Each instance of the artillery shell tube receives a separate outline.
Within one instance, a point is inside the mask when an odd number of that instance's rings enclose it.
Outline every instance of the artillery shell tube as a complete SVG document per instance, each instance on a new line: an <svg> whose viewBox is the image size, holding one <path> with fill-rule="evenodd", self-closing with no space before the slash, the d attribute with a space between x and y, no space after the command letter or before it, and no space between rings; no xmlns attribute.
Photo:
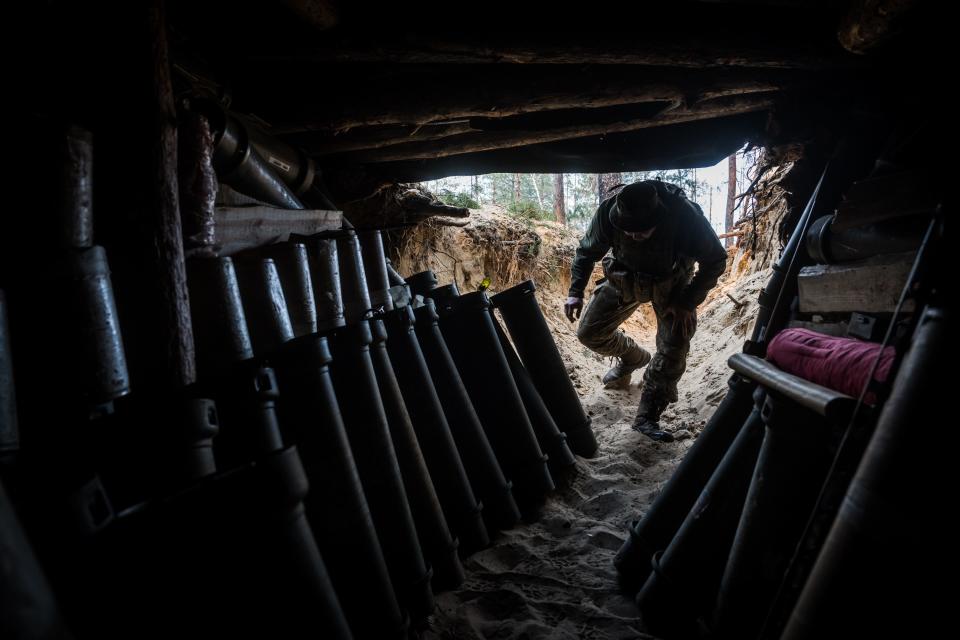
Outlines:
<svg viewBox="0 0 960 640"><path fill-rule="evenodd" d="M433 602L430 596L429 575L423 556L393 443L370 352L373 339L368 322L362 321L334 332L330 337L330 347L333 357L330 371L353 454L397 598L415 620L423 619L432 612Z"/></svg>
<svg viewBox="0 0 960 640"><path fill-rule="evenodd" d="M291 241L303 243L307 250L317 318L317 331L322 333L345 325L344 308L341 289L337 247L336 239L317 235L306 236L291 234Z"/></svg>
<svg viewBox="0 0 960 640"><path fill-rule="evenodd" d="M715 634L724 638L744 638L757 636L794 550L800 539L830 465L830 430L825 418L795 405L780 397L769 396L763 413L766 431L743 511L720 587L711 626Z"/></svg>
<svg viewBox="0 0 960 640"><path fill-rule="evenodd" d="M414 329L414 313L410 307L402 307L386 315L384 321L388 334L387 347L420 447L429 470L449 528L468 552L485 547L490 542L482 517L482 508L476 499L435 388ZM440 571L435 564L435 572L439 578Z"/></svg>
<svg viewBox="0 0 960 640"><path fill-rule="evenodd" d="M555 488L550 473L506 360L499 343L489 310L490 302L483 292L472 292L456 297L450 297L438 304L441 330L490 442L507 477L512 480L515 495L522 511L531 514L538 509L546 494Z"/></svg>
<svg viewBox="0 0 960 640"><path fill-rule="evenodd" d="M507 529L518 523L521 517L513 495L511 485L505 477L491 445L438 326L438 317L433 301L428 298L423 306L413 311L416 319L415 331L453 437L475 494L483 506L482 514L488 530ZM462 539L460 552L468 554L474 551Z"/></svg>
<svg viewBox="0 0 960 640"><path fill-rule="evenodd" d="M70 359L75 365L73 387L79 389L89 404L97 404L111 401L128 394L130 390L129 377L106 253L103 247L94 246L88 249L70 251L65 256L66 279L60 281L67 287L65 294L71 319L65 324L75 335L70 344L77 350L76 359Z"/></svg>
<svg viewBox="0 0 960 640"><path fill-rule="evenodd" d="M572 452L585 457L591 457L596 453L597 443L591 427L591 420L586 414L534 294L535 288L532 281L525 281L492 297L492 301L503 317L521 360L560 430L567 435L567 442Z"/></svg>
<svg viewBox="0 0 960 640"><path fill-rule="evenodd" d="M643 517L631 525L628 537L614 559L621 589L633 595L642 587L652 571L651 558L656 551L665 549L672 539L736 436L753 407L752 395L756 384L735 374L728 380L729 392L714 412L704 429L665 486Z"/></svg>
<svg viewBox="0 0 960 640"><path fill-rule="evenodd" d="M441 581L445 588L452 583L462 581L462 570L456 550L456 546L443 512L431 474L421 448L386 345L387 334L382 320L376 319L370 321L374 341L371 347L371 355L391 434L424 556L430 562L435 573L439 570ZM437 478L438 485L449 478Z"/></svg>
<svg viewBox="0 0 960 640"><path fill-rule="evenodd" d="M198 375L202 378L210 377L236 363L251 359L254 355L240 296L240 291L233 262L230 257L198 258L187 261L188 283L192 322L196 346Z"/></svg>
<svg viewBox="0 0 960 640"><path fill-rule="evenodd" d="M413 295L427 296L429 292L438 286L438 281L435 274L431 269L408 276L405 280L410 288Z"/></svg>
<svg viewBox="0 0 960 640"><path fill-rule="evenodd" d="M566 443L566 435L560 431L535 387L527 371L521 362L496 318L492 318L502 348L505 355L541 448L548 457L548 465L555 480L568 477L576 464L576 458Z"/></svg>
<svg viewBox="0 0 960 640"><path fill-rule="evenodd" d="M370 298L371 306L381 312L387 312L393 310L393 304L389 292L390 286L381 234L380 230L366 230L358 233L358 240L360 244L365 278Z"/></svg>
<svg viewBox="0 0 960 640"><path fill-rule="evenodd" d="M653 571L637 596L636 601L650 630L659 635L669 637L690 635L696 628L699 619L708 615L713 606L762 442L764 425L761 412L766 393L759 391L755 394L756 405L666 550L657 550L652 559Z"/></svg>
<svg viewBox="0 0 960 640"><path fill-rule="evenodd" d="M296 339L285 346L274 360L283 392L277 406L285 437L297 444L311 487L305 501L307 514L347 619L356 638L374 637L400 639L405 637L407 622L397 601L350 446L335 394L329 368L332 359L326 337L315 335Z"/></svg>
<svg viewBox="0 0 960 640"><path fill-rule="evenodd" d="M266 247L260 254L273 259L278 272L294 336L299 337L317 332L317 315L310 263L305 245L294 242L284 242Z"/></svg>

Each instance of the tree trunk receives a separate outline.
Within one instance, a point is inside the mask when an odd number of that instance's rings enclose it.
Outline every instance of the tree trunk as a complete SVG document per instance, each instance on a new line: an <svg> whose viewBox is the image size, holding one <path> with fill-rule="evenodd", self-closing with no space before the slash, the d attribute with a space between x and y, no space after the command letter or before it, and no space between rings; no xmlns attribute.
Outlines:
<svg viewBox="0 0 960 640"><path fill-rule="evenodd" d="M736 155L735 153L728 157L728 186L724 232L726 233L732 231L734 220L734 211L737 183L737 172ZM729 247L735 242L732 237L725 238L725 246Z"/></svg>
<svg viewBox="0 0 960 640"><path fill-rule="evenodd" d="M577 181L577 176L571 176L570 181L571 186L570 193L570 199L571 201L570 206L571 212L575 215L577 204L577 195L579 187Z"/></svg>
<svg viewBox="0 0 960 640"><path fill-rule="evenodd" d="M514 173L513 176L513 203L518 204L521 199L520 178L520 174Z"/></svg>
<svg viewBox="0 0 960 640"><path fill-rule="evenodd" d="M533 184L538 203L538 208L542 211L544 208L543 204L543 200L541 194L538 183L538 175L533 173L532 180Z"/></svg>
<svg viewBox="0 0 960 640"><path fill-rule="evenodd" d="M564 185L564 174L560 173L554 175L554 213L556 221L565 226L566 226L565 206Z"/></svg>
<svg viewBox="0 0 960 640"><path fill-rule="evenodd" d="M622 183L622 173L605 173L603 174L598 174L598 201L601 202L611 196L613 188Z"/></svg>

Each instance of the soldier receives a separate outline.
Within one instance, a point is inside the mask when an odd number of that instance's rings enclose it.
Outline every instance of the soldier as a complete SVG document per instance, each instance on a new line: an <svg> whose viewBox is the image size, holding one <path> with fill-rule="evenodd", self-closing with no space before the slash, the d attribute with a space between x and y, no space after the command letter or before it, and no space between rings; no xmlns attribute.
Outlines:
<svg viewBox="0 0 960 640"><path fill-rule="evenodd" d="M666 405L677 400L677 383L685 369L690 340L696 330L696 310L725 269L727 253L698 204L687 199L681 188L656 180L646 180L627 185L618 194L601 202L580 244L572 264L572 282L564 308L568 320L581 319L576 335L583 344L598 354L617 358L617 363L602 378L606 388L628 388L632 371L646 366L641 397L633 428L657 441L673 441L673 436L660 428L659 418ZM618 328L642 303L652 303L657 319L656 352L653 356ZM584 291L596 261L601 259L605 275L582 316Z"/></svg>

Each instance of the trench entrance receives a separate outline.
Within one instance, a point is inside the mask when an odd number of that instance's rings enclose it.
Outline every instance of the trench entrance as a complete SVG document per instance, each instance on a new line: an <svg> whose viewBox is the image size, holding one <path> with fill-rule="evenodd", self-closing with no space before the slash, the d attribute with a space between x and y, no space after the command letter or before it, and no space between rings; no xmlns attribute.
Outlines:
<svg viewBox="0 0 960 640"><path fill-rule="evenodd" d="M777 184L791 166L772 168L743 207L748 215L738 214L744 235L739 245L729 246L727 269L698 311L698 329L692 340L686 371L679 383L679 400L664 411L660 425L677 439L670 443L658 443L630 429L641 394L642 370L634 373L628 390L606 390L599 381L612 362L590 351L577 340L576 327L563 314L562 306L570 283L570 263L590 215L560 225L548 214L530 215L537 202L520 206L478 203L470 195L478 180L437 181L423 185L450 203L474 205L465 226L452 226L445 220L429 220L411 229L391 233L387 243L396 267L404 276L432 268L441 284L455 282L462 292L475 290L489 278L491 294L531 278L535 283L539 303L596 434L600 449L594 459L577 458L577 469L569 485L551 493L537 521L526 522L497 536L490 547L465 558L466 580L459 589L438 595L438 608L426 638L611 638L644 637L634 601L619 592L613 558L627 536L627 525L644 514L676 468L727 391L728 357L741 351L756 318L758 295L769 278L771 262L779 252L777 229L787 210ZM646 349L655 352L656 319L650 305L644 305L620 327ZM599 262L592 281L602 276ZM752 214L761 211L754 229ZM595 284L587 289L587 302Z"/></svg>

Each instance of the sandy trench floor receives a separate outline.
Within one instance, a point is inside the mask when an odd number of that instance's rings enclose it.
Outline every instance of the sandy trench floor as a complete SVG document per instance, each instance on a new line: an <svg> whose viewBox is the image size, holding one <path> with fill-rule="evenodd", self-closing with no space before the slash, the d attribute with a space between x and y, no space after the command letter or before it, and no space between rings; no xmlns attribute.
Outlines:
<svg viewBox="0 0 960 640"><path fill-rule="evenodd" d="M725 393L729 371L725 360L742 348L756 313L756 299L769 274L761 271L718 286L698 312L699 327L691 345L687 370L680 384L680 400L666 409L660 423L678 437L674 443L657 443L629 428L639 400L641 372L635 372L630 390L603 390L599 379L611 364L578 344L574 327L563 318L558 305L540 301L581 399L592 419L600 450L593 459L579 458L576 473L567 487L551 495L538 520L500 533L490 547L465 560L466 581L457 591L438 594L438 609L423 637L427 639L602 639L647 638L632 600L618 592L612 559L626 537L628 524L648 509ZM652 352L654 330L649 317L639 312L624 325L624 329Z"/></svg>

